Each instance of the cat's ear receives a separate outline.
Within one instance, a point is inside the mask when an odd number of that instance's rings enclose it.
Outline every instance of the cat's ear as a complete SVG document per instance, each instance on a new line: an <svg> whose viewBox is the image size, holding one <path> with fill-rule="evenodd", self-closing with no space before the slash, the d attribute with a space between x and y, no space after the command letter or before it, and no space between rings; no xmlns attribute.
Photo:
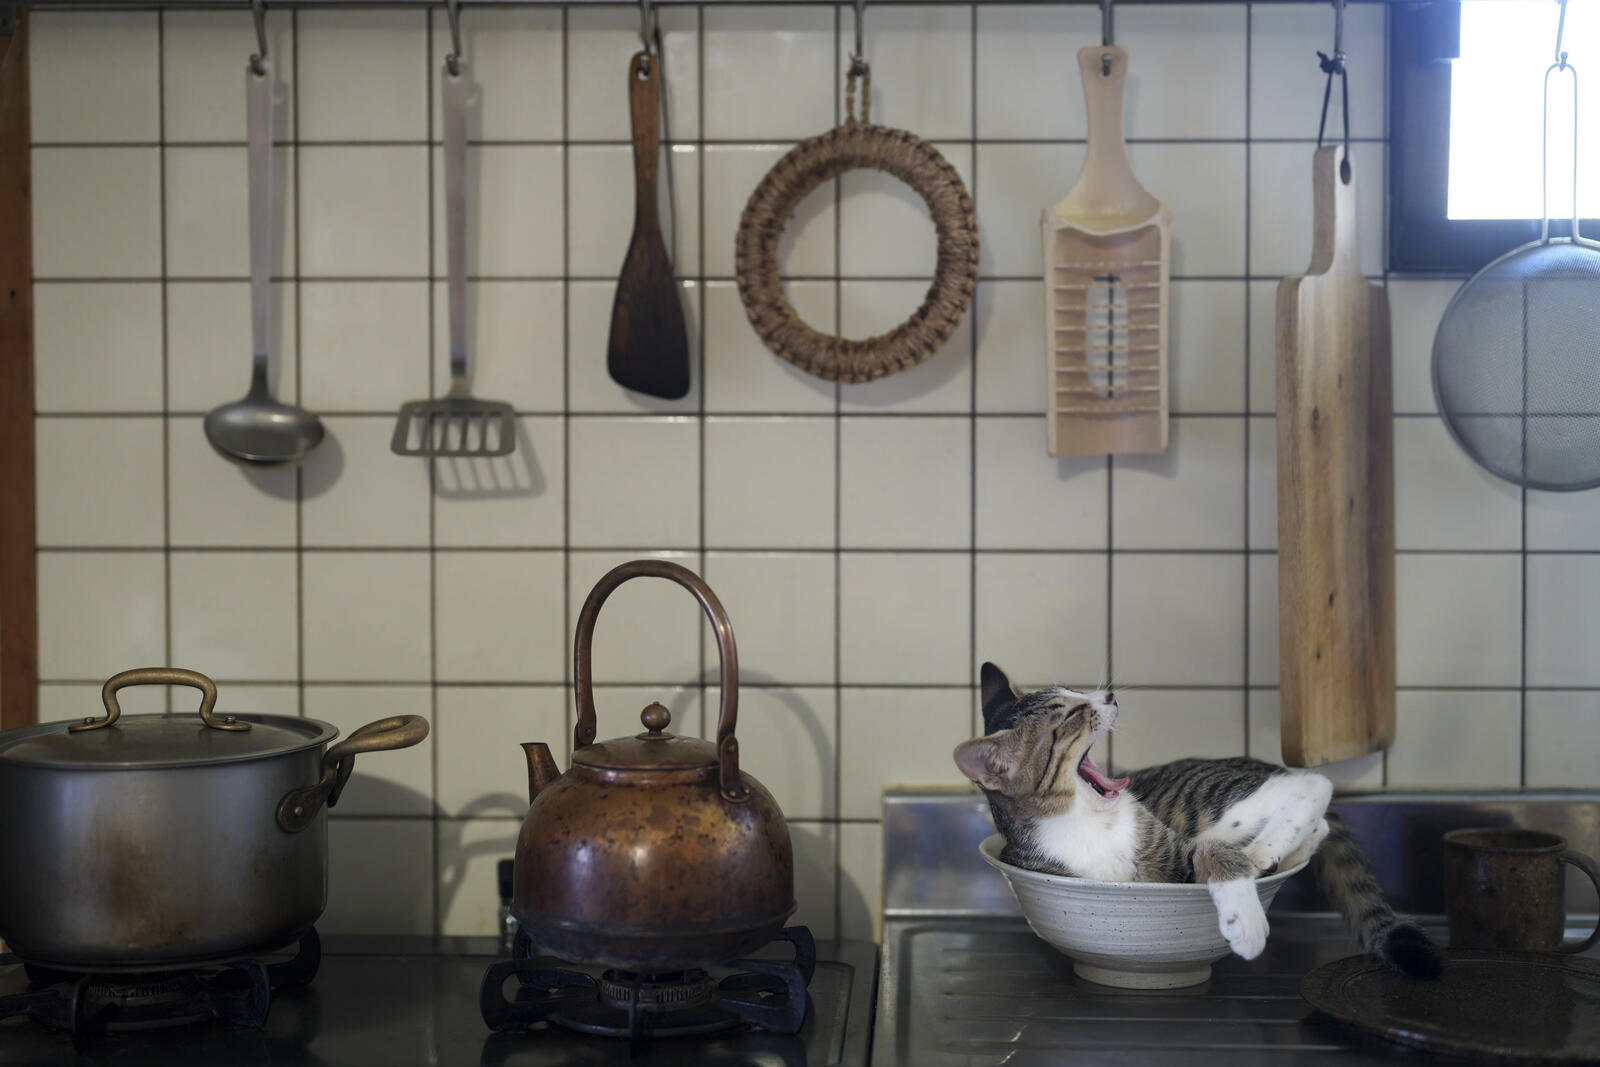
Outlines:
<svg viewBox="0 0 1600 1067"><path fill-rule="evenodd" d="M955 750L954 759L959 769L971 780L986 790L1003 792L1017 770L1015 731L1007 730L962 742Z"/></svg>
<svg viewBox="0 0 1600 1067"><path fill-rule="evenodd" d="M1002 669L992 662L985 662L980 671L982 711L986 731L993 729L995 717L1000 710L1019 699L1022 695Z"/></svg>

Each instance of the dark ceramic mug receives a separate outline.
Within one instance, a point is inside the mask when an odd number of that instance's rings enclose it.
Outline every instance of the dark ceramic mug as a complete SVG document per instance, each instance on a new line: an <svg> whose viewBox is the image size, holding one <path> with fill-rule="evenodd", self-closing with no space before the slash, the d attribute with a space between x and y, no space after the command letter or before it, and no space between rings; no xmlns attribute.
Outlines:
<svg viewBox="0 0 1600 1067"><path fill-rule="evenodd" d="M1564 943L1564 882L1562 864L1572 865L1585 873L1600 892L1600 871L1591 857L1565 848L1565 839L1552 833L1514 828L1474 828L1449 831L1444 836L1444 875L1446 908L1451 948L1577 953L1600 941L1600 927L1582 941Z"/></svg>

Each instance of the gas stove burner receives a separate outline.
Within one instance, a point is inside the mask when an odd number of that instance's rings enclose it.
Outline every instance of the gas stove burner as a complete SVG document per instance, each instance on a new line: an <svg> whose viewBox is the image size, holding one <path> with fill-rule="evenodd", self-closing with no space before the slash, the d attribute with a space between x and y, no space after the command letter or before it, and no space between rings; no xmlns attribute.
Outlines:
<svg viewBox="0 0 1600 1067"><path fill-rule="evenodd" d="M26 992L0 998L0 1020L20 1015L45 1028L70 1032L75 1049L87 1047L109 1034L171 1028L212 1020L257 1030L265 1024L273 991L307 985L318 971L321 954L319 937L313 928L303 936L292 959L272 963L251 959L178 970L119 973L90 973L58 970L19 960L13 956L0 956L0 965L20 961L30 984Z"/></svg>
<svg viewBox="0 0 1600 1067"><path fill-rule="evenodd" d="M660 974L607 970L597 977L553 957L533 956L531 945L519 938L513 960L492 965L486 972L480 992L480 1006L485 1023L496 1032L525 1030L543 1022L590 1035L625 1038L636 1044L641 1038L708 1034L748 1025L781 1034L796 1034L805 1020L808 1002L806 989L816 968L815 942L808 928L801 926L784 929L775 940L793 945L793 960L739 959L707 964L713 970L725 972L720 978L701 968ZM514 1000L505 998L505 982L515 974L519 987Z"/></svg>

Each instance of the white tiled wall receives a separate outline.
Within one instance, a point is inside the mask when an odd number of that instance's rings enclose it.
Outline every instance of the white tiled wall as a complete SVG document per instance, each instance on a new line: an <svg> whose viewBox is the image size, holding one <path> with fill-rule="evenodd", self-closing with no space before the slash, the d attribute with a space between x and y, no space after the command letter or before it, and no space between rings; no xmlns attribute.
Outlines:
<svg viewBox="0 0 1600 1067"><path fill-rule="evenodd" d="M1135 169L1174 212L1171 448L1165 456L1053 461L1042 442L1037 213L1069 188L1083 155L1084 118L1071 53L1099 33L1092 6L896 3L867 11L877 117L933 138L973 188L983 235L975 309L945 349L919 368L870 385L834 387L770 356L748 328L732 279L732 236L749 189L789 144L839 118L841 65L852 44L849 5L664 6L676 248L696 366L690 396L666 403L620 390L603 370L610 302L632 222L625 74L638 16L630 4L466 10L467 60L480 88L473 118L472 337L477 393L513 402L521 414L517 452L504 460L429 464L387 451L397 404L442 390L446 373L436 74L448 37L439 11L272 11L268 20L280 94L275 386L323 415L330 437L301 472L243 472L210 452L199 418L245 390L247 349L241 74L255 40L244 12L45 13L34 16L34 141L42 693L46 718L85 714L103 677L134 664L176 662L215 674L228 708L307 714L348 728L398 710L429 715L434 735L415 752L367 757L335 820L330 929L490 932L495 860L510 854L525 797L520 740L546 739L564 763L570 746L569 636L584 594L610 565L641 554L677 559L705 574L729 607L742 648L744 765L773 789L793 823L802 918L822 933L870 934L878 891L878 795L888 783L959 784L949 750L976 729L975 667L993 657L1028 683L1115 681L1132 692L1110 756L1119 767L1192 753L1278 756L1272 322L1275 279L1307 265L1310 155L1322 85L1313 57L1332 32L1325 4L1139 4L1119 11L1119 38L1134 54L1127 118ZM1427 367L1433 327L1456 281L1393 279L1399 562L1399 737L1393 750L1331 769L1347 789L1592 787L1600 776L1600 671L1595 662L1600 496L1523 495L1477 470L1434 416ZM913 197L880 175L852 174L803 203L785 238L791 300L813 324L862 336L898 321L921 297L933 236ZM643 703L662 698L686 733L707 727L717 660L690 597L662 583L631 583L611 598L595 638L602 735L622 734ZM1360 3L1346 17L1364 265L1382 272L1383 10Z"/></svg>

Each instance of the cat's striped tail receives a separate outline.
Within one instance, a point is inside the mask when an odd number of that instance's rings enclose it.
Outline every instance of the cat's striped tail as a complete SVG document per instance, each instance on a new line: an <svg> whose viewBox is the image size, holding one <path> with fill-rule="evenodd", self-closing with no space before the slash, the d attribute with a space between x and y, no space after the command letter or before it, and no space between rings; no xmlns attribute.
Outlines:
<svg viewBox="0 0 1600 1067"><path fill-rule="evenodd" d="M1312 866L1319 885L1329 900L1345 919L1365 950L1380 957L1400 973L1410 978L1435 979L1441 971L1441 962L1436 948L1423 931L1414 924L1400 919L1385 900L1371 864L1343 821L1330 811L1327 815L1329 833L1312 858Z"/></svg>

